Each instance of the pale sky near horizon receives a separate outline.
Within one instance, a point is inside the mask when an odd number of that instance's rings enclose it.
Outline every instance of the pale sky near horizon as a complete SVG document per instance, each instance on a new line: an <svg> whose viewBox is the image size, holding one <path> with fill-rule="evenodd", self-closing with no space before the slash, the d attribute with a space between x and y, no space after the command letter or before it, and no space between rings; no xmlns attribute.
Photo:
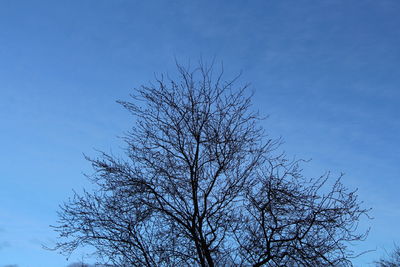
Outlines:
<svg viewBox="0 0 400 267"><path fill-rule="evenodd" d="M68 261L62 256L41 247L54 244L56 236L48 225L55 224L58 205L67 200L73 189L79 190L90 185L82 174L90 172L90 164L84 160L83 153L95 156L95 149L121 153L122 143L117 139L132 126L133 118L114 101L128 99L131 89L153 80L154 73L175 72L175 58L181 62L196 61L201 57L223 61L228 79L242 70L241 82L249 82L254 93L254 108L269 117L263 124L272 137L282 136L286 142L282 147L289 155L313 160L304 168L306 173L316 175L332 170L333 174L346 173L343 182L350 188L358 188L360 198L371 210L372 220L362 220L361 229L371 228L368 240L352 248L357 251L375 250L354 260L354 266L371 266L372 262L392 249L394 242L400 243L400 183L399 179L400 167L400 90L400 0L373 0L209 1L158 1L98 0L44 1L0 0L0 267L15 265L19 267L62 267L82 259L83 255L78 252Z"/></svg>

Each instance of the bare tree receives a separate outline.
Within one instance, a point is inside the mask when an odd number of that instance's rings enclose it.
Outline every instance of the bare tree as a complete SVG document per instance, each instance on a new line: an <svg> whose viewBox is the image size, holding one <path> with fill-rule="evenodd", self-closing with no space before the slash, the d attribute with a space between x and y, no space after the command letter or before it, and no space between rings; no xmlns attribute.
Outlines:
<svg viewBox="0 0 400 267"><path fill-rule="evenodd" d="M394 250L390 253L389 257L385 258L381 258L380 260L375 262L375 265L378 267L400 267L400 247L396 245L395 246Z"/></svg>
<svg viewBox="0 0 400 267"><path fill-rule="evenodd" d="M361 208L355 192L345 189L339 179L330 188L325 187L329 174L316 179L307 179L302 176L299 165L302 161L288 161L285 155L276 152L281 141L269 139L260 125L260 116L251 110L251 96L247 95L246 86L236 87L236 79L227 82L222 79L222 72L214 78L212 69L201 64L193 71L178 65L179 79L156 79L155 83L135 90L132 102L119 102L136 117L136 124L125 137L126 145L126 158L121 158L105 153L94 159L89 159L96 173L89 177L98 189L91 193L77 194L60 208L58 225L54 226L61 238L56 248L67 255L80 246L93 246L100 258L119 266L284 266L324 266L351 265L349 258L354 254L346 247L349 242L362 240L366 235L357 233L356 228L359 218L368 211Z"/></svg>

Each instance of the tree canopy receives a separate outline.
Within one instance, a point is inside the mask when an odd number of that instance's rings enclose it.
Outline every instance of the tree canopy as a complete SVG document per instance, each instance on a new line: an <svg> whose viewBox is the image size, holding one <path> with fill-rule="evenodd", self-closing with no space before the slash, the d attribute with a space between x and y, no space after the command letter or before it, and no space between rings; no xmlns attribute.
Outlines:
<svg viewBox="0 0 400 267"><path fill-rule="evenodd" d="M119 157L103 152L96 158L88 158L96 172L88 177L96 185L92 192L77 193L60 207L58 224L54 227L61 237L56 248L67 255L80 246L92 246L102 261L120 266L349 266L354 255L348 247L349 243L362 240L367 234L357 232L357 224L361 216L369 211L362 207L355 190L348 190L342 183L340 177L333 180L326 174L316 178L304 177L301 167L303 160L289 160L285 154L279 152L280 141L269 138L261 123L262 117L252 110L251 99L246 86L238 86L237 78L225 81L222 71L216 74L213 68L200 63L196 69L190 69L178 65L178 78L157 78L154 83L136 89L130 101L118 101L135 117L135 124L124 138L126 144L125 157Z"/></svg>

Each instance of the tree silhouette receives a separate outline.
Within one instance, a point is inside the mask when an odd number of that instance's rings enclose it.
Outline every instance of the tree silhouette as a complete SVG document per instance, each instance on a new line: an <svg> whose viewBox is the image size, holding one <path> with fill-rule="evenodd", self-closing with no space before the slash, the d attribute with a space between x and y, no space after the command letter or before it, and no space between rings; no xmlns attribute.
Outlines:
<svg viewBox="0 0 400 267"><path fill-rule="evenodd" d="M400 246L399 248L396 244L394 250L390 253L389 257L385 258L381 258L380 260L375 262L375 265L378 267L400 267Z"/></svg>
<svg viewBox="0 0 400 267"><path fill-rule="evenodd" d="M89 159L96 173L88 178L96 185L95 191L78 194L60 207L58 224L54 227L61 237L56 248L67 255L80 246L92 246L104 261L120 266L286 266L326 266L351 265L349 258L355 254L346 246L350 242L362 240L366 234L356 232L358 219L368 211L361 207L355 192L347 190L338 179L328 188L328 174L316 179L304 178L300 166L301 160L288 160L286 156L277 152L281 140L270 140L260 125L261 116L251 110L251 96L247 95L246 86L236 87L237 79L224 82L222 72L215 76L212 69L200 63L197 69L191 70L178 65L178 79L160 77L152 84L135 89L132 102L119 101L136 119L135 125L125 137L126 147L126 157L119 158L104 152L96 159Z"/></svg>

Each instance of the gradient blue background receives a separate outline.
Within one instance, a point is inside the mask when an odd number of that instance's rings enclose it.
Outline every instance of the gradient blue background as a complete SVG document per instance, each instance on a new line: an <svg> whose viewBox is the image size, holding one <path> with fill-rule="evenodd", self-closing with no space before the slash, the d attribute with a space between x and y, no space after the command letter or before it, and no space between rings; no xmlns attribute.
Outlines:
<svg viewBox="0 0 400 267"><path fill-rule="evenodd" d="M371 232L366 242L352 248L357 251L377 249L354 260L355 266L370 266L371 262L392 249L394 242L400 242L400 197L399 193L400 103L400 1L395 0L253 1L131 1L114 0L36 1L0 0L0 267L15 264L21 267L47 267L64 266L82 259L93 263L81 252L74 253L69 261L54 252L43 250L42 245L53 245L57 237L48 226L55 223L57 206L72 195L72 190L90 186L81 173L92 171L82 154L97 155L93 148L120 153L122 144L116 137L128 130L133 120L114 100L128 98L131 89L152 80L155 73L174 72L175 57L183 63L216 57L217 61L223 61L228 78L243 70L241 82L251 82L251 88L255 90L254 107L270 117L264 125L272 137L283 136L286 141L282 148L290 155L314 160L305 167L305 173L317 175L331 169L334 175L342 171L346 173L344 183L351 188L357 187L366 207L372 207L374 220L361 222L361 230L371 226Z"/></svg>

